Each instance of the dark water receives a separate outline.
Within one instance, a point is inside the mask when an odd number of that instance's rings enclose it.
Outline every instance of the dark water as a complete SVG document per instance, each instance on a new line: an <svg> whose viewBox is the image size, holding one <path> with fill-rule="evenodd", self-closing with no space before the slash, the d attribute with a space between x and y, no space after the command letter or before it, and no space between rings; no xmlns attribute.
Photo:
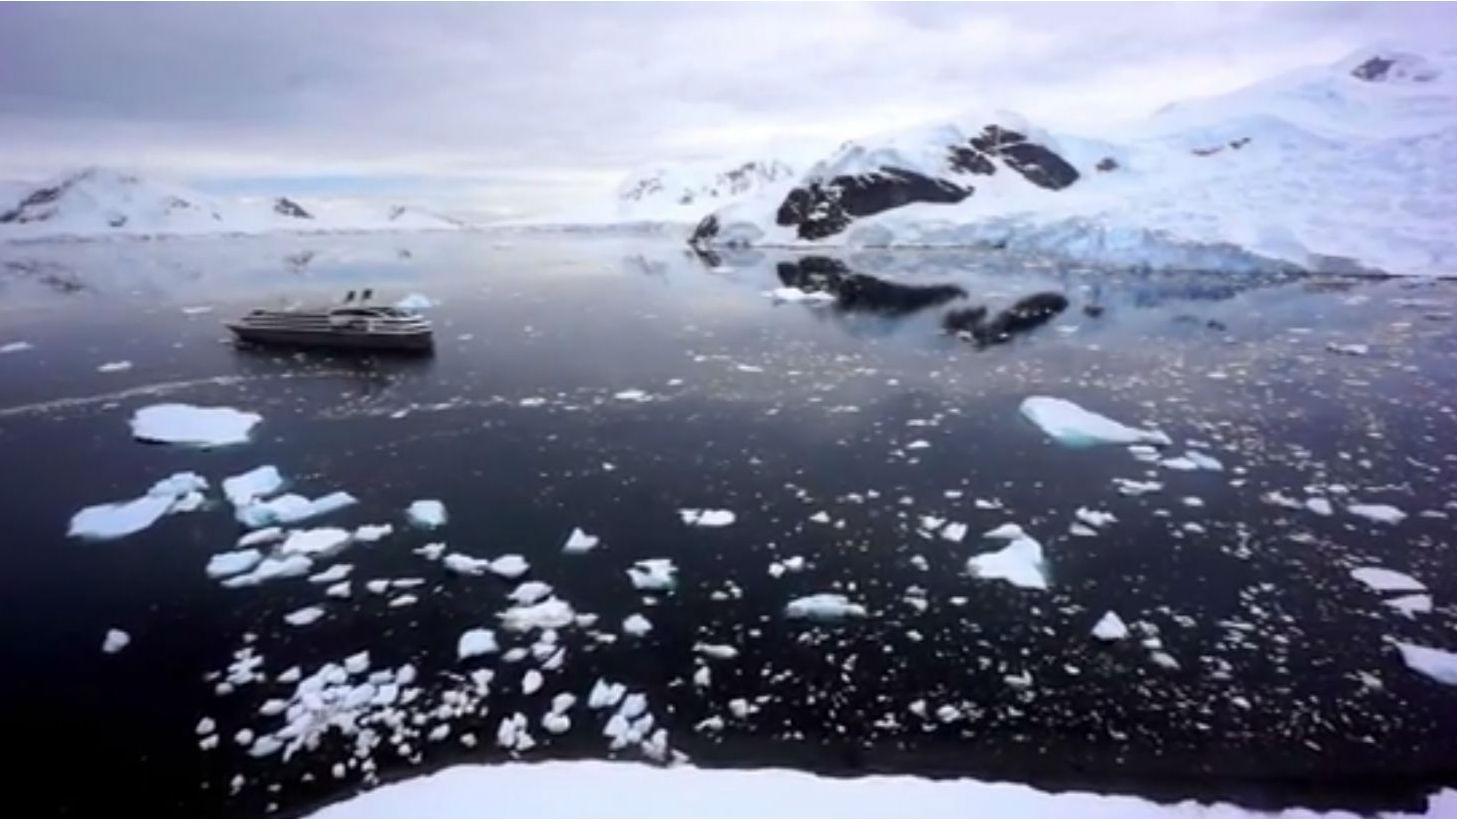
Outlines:
<svg viewBox="0 0 1457 819"><path fill-rule="evenodd" d="M432 743L425 718L403 754L386 742L371 753L382 781L456 762L507 760L493 742L502 716L526 714L538 745L520 758L607 757L606 714L582 704L598 676L644 693L671 746L702 766L788 765L835 774L889 772L1020 780L1032 784L1272 806L1417 807L1433 787L1457 784L1457 692L1407 670L1388 638L1456 650L1457 288L1445 283L1083 271L993 254L864 253L810 266L892 282L960 286L968 295L946 302L858 284L848 306L775 304L760 292L803 277L803 259L753 254L704 262L669 240L548 236L392 236L10 246L0 250L0 344L24 338L34 349L0 355L0 669L0 700L11 787L52 815L90 816L122 803L154 816L292 815L355 791L364 779L340 732L289 759L251 759L231 736L281 726L257 708L294 690L270 678L297 664L305 673L366 648L376 668L416 665L422 713L478 666L497 670L491 692ZM353 598L337 601L300 577L232 591L205 577L202 567L242 533L216 489L222 478L271 462L309 497L344 488L361 503L308 525L395 524L395 534L335 558L355 565ZM255 304L329 297L360 286L435 298L438 351L432 359L349 358L236 350L218 321ZM472 556L525 555L531 574L599 624L560 630L568 659L533 696L519 693L524 663L454 657L461 631L495 624L514 582L454 576L412 550L435 540ZM1154 426L1221 459L1226 471L1177 472L1137 462L1123 447L1067 449L1019 417L1019 401L1035 393L1067 398L1126 422ZM186 469L212 480L211 505L121 540L93 543L65 538L67 520L82 506L138 496L155 480ZM135 408L166 401L229 405L265 416L249 444L204 451L135 443L126 423ZM1002 343L980 345L939 332L946 310L984 304L993 315L1025 296L1050 290L1070 300L1065 312ZM966 558L1001 546L978 533L1015 521L1043 544L1052 585L1042 592L966 575ZM1262 501L1274 489L1298 499L1334 483L1350 488L1345 502L1393 503L1410 516L1392 527L1337 511L1330 518ZM1404 571L1427 583L1435 610L1406 619L1348 574L1368 564ZM828 590L865 604L869 617L832 626L786 621L786 601ZM1178 669L1163 668L1136 639L1103 647L1087 633L1106 609L1154 630ZM658 557L677 563L678 589L644 600L623 572L634 560ZM219 697L212 677L245 645L263 656L267 680ZM451 520L433 533L408 528L402 509L415 498L443 499ZM417 604L393 609L365 580L424 577ZM553 737L536 724L555 692L577 694L570 732ZM693 685L698 641L736 645L738 658L712 661L709 688ZM1068 533L1078 506L1113 511L1119 520L1092 538ZM682 525L679 507L732 509L737 522L717 530ZM968 524L963 543L919 531L922 514ZM599 641L633 611L652 620L647 637ZM588 555L562 555L560 545L577 525L603 539ZM304 629L284 625L282 614L320 602L327 616ZM1155 477L1160 493L1125 498L1111 479ZM205 715L218 722L221 748L200 751L193 726ZM98 650L108 627L128 630L134 643L116 656ZM803 556L804 571L770 577L771 561ZM1368 343L1369 355L1336 355L1326 343ZM756 712L736 718L727 703L753 700ZM101 374L98 364L124 358L131 370ZM504 648L533 641L497 630ZM722 732L693 730L717 714Z"/></svg>

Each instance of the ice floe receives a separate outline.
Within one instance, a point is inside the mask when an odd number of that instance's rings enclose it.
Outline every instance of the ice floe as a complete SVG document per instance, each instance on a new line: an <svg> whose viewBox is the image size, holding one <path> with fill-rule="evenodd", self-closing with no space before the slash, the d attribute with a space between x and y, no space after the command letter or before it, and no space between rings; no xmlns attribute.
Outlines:
<svg viewBox="0 0 1457 819"><path fill-rule="evenodd" d="M130 422L134 438L148 442L181 444L207 447L243 443L248 440L251 429L262 420L262 416L254 413L244 412L228 407L201 407L185 404L170 403L147 406L136 411Z"/></svg>
<svg viewBox="0 0 1457 819"><path fill-rule="evenodd" d="M1457 653L1404 642L1396 641L1395 645L1399 649L1404 663L1411 669L1445 685L1457 686Z"/></svg>
<svg viewBox="0 0 1457 819"><path fill-rule="evenodd" d="M461 660L480 655L495 653L500 650L493 630L485 628L475 628L464 632L459 638L457 648L457 657Z"/></svg>
<svg viewBox="0 0 1457 819"><path fill-rule="evenodd" d="M600 540L598 536L589 534L580 528L574 528L563 546L562 551L569 554L580 554L590 551L598 545Z"/></svg>
<svg viewBox="0 0 1457 819"><path fill-rule="evenodd" d="M1108 611L1098 620L1091 632L1096 639L1107 642L1117 641L1125 639L1129 636L1129 629L1122 619L1113 611Z"/></svg>
<svg viewBox="0 0 1457 819"><path fill-rule="evenodd" d="M223 580L222 585L231 588L254 586L272 580L305 575L312 570L312 560L302 555L291 555L282 557L267 557L252 570Z"/></svg>
<svg viewBox="0 0 1457 819"><path fill-rule="evenodd" d="M1162 432L1130 427L1063 399L1043 396L1033 396L1024 399L1020 406L1021 414L1040 428L1048 435L1064 445L1081 447L1099 444L1123 444L1146 443L1166 446L1173 442Z"/></svg>
<svg viewBox="0 0 1457 819"><path fill-rule="evenodd" d="M304 496L296 494L285 494L266 501L256 500L238 509L236 513L237 520L244 525L253 528L270 525L295 523L342 509L357 503L357 499L345 491L336 491L312 500Z"/></svg>
<svg viewBox="0 0 1457 819"><path fill-rule="evenodd" d="M308 626L322 618L325 614L325 609L321 606L314 605L298 609L285 614L283 618L287 624L298 627Z"/></svg>
<svg viewBox="0 0 1457 819"><path fill-rule="evenodd" d="M683 523L691 526L708 527L721 527L733 524L737 516L731 511L725 510L684 508L678 510Z"/></svg>
<svg viewBox="0 0 1457 819"><path fill-rule="evenodd" d="M119 652L126 648L131 642L131 638L128 633L120 629L112 628L107 631L102 642L101 650L107 654L114 654Z"/></svg>
<svg viewBox="0 0 1457 819"><path fill-rule="evenodd" d="M263 465L247 472L225 478L221 484L225 496L237 508L245 507L256 500L273 494L283 487L284 481L278 469L271 465Z"/></svg>
<svg viewBox="0 0 1457 819"><path fill-rule="evenodd" d="M1419 592L1427 590L1425 585L1409 575L1396 571L1379 567L1363 567L1350 570L1351 576L1376 592Z"/></svg>
<svg viewBox="0 0 1457 819"><path fill-rule="evenodd" d="M672 589L675 583L676 567L671 559L657 558L637 561L626 571L635 589L650 591L662 591Z"/></svg>
<svg viewBox="0 0 1457 819"><path fill-rule="evenodd" d="M207 486L206 480L192 472L179 472L155 483L142 497L132 500L85 507L71 518L67 536L94 539L116 539L144 530L168 513L196 509L202 498L201 493Z"/></svg>
<svg viewBox="0 0 1457 819"><path fill-rule="evenodd" d="M862 604L851 602L845 595L836 593L817 593L792 600L785 606L785 615L791 619L804 619L820 621L835 621L851 618L862 618L867 616L867 610Z"/></svg>
<svg viewBox="0 0 1457 819"><path fill-rule="evenodd" d="M521 583L507 595L508 599L520 605L531 605L549 596L553 590L549 584L539 581L532 580Z"/></svg>
<svg viewBox="0 0 1457 819"><path fill-rule="evenodd" d="M575 613L570 604L565 601L553 597L529 606L516 606L499 613L503 628L511 631L524 632L534 629L554 629L566 627L574 622Z"/></svg>
<svg viewBox="0 0 1457 819"><path fill-rule="evenodd" d="M1047 588L1041 544L1029 535L1018 525L1009 523L984 533L984 538L1010 541L1008 545L997 551L975 555L967 560L967 569L973 576L985 579L1001 579L1019 587L1042 590Z"/></svg>
<svg viewBox="0 0 1457 819"><path fill-rule="evenodd" d="M630 636L639 637L643 636L650 632L653 627L650 621L645 617L638 613L633 613L624 619L622 625L622 631Z"/></svg>
<svg viewBox="0 0 1457 819"><path fill-rule="evenodd" d="M210 557L205 569L207 577L215 579L234 575L249 571L257 565L263 558L262 552L252 548L214 554Z"/></svg>
<svg viewBox="0 0 1457 819"><path fill-rule="evenodd" d="M15 341L0 345L0 354L6 354L20 352L33 349L33 344L26 341Z"/></svg>
<svg viewBox="0 0 1457 819"><path fill-rule="evenodd" d="M1407 517L1406 513L1393 505L1385 504L1353 504L1347 506L1347 511L1351 514L1367 519L1373 522L1393 525L1398 524Z"/></svg>
<svg viewBox="0 0 1457 819"><path fill-rule="evenodd" d="M406 510L407 517L412 524L424 528L435 528L446 524L447 514L443 501L426 499L413 501Z"/></svg>
<svg viewBox="0 0 1457 819"><path fill-rule="evenodd" d="M1413 617L1418 614L1431 613L1433 603L1430 594L1408 594L1387 599L1382 602L1406 617Z"/></svg>
<svg viewBox="0 0 1457 819"><path fill-rule="evenodd" d="M127 360L107 361L96 368L98 372L106 373L121 372L129 370L133 367L132 362Z"/></svg>

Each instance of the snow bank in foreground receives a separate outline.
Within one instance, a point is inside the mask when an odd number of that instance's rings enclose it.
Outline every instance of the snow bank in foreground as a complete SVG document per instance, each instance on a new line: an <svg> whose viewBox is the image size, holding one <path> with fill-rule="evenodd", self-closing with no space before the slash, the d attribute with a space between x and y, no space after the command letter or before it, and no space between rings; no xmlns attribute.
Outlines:
<svg viewBox="0 0 1457 819"><path fill-rule="evenodd" d="M1105 443L1122 444L1148 443L1158 445L1168 445L1172 443L1168 436L1161 432L1130 427L1082 407L1068 400L1043 396L1034 396L1024 399L1019 408L1022 415L1060 443L1070 446L1088 446Z"/></svg>
<svg viewBox="0 0 1457 819"><path fill-rule="evenodd" d="M184 404L159 404L142 408L132 416L131 425L134 437L143 441L204 446L217 446L247 442L250 429L263 419L260 415L241 411L227 407L200 407Z"/></svg>
<svg viewBox="0 0 1457 819"><path fill-rule="evenodd" d="M907 776L825 777L785 769L705 770L687 767L664 768L593 760L534 764L462 765L376 789L316 812L312 819L395 819L418 814L425 804L432 819L482 819L530 816L534 819L619 817L626 813L637 819L696 817L776 817L791 813L810 813L817 817L889 819L893 817L991 817L1011 819L1076 816L1082 819L1242 819L1259 816L1349 818L1349 813L1316 814L1302 809L1267 815L1225 804L1206 806L1191 801L1166 806L1127 796L1109 796L1082 792L1046 793L1024 785L970 780L930 780ZM1381 814L1387 819L1450 816L1457 812L1457 789L1434 793L1424 814ZM786 806L813 806L801 811L786 811Z"/></svg>

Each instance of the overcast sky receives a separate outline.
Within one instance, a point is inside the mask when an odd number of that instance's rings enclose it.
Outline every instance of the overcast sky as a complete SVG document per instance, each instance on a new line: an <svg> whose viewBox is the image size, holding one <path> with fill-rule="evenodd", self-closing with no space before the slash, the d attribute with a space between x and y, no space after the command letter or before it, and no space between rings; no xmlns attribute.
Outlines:
<svg viewBox="0 0 1457 819"><path fill-rule="evenodd" d="M80 164L114 165L225 191L376 195L438 199L474 216L530 214L612 189L625 172L647 163L798 151L981 107L1017 110L1041 124L1096 132L1102 122L1142 115L1174 99L1223 92L1288 68L1332 61L1373 42L1417 42L1457 32L1457 5L1361 4L972 4L796 5L754 4L208 5L0 4L0 178L38 179Z"/></svg>

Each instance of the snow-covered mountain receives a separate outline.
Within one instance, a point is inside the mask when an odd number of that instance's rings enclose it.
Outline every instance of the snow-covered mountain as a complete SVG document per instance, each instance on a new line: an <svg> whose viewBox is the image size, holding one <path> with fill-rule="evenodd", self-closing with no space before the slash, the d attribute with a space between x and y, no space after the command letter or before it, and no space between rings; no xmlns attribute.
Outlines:
<svg viewBox="0 0 1457 819"><path fill-rule="evenodd" d="M616 197L618 215L631 221L696 221L706 211L764 190L780 190L793 182L795 171L789 164L777 159L753 159L736 162L705 164L679 164L655 166L630 174L619 186Z"/></svg>
<svg viewBox="0 0 1457 819"><path fill-rule="evenodd" d="M967 114L956 121L848 142L813 166L784 191L766 188L708 214L695 229L693 242L702 245L988 246L1053 254L1075 262L1194 269L1293 267L1309 270L1375 269L1400 274L1457 274L1457 127L1457 49L1422 55L1399 49L1369 49L1332 65L1294 72L1227 95L1170 105L1146 121L1092 137L1044 132L1011 113Z"/></svg>
<svg viewBox="0 0 1457 819"><path fill-rule="evenodd" d="M180 187L165 185L109 169L87 168L16 193L13 188L3 191L12 198L0 202L0 241L66 237L188 235L239 233L457 229L463 225L457 221L413 207L344 201L299 202L288 198L217 199Z"/></svg>

